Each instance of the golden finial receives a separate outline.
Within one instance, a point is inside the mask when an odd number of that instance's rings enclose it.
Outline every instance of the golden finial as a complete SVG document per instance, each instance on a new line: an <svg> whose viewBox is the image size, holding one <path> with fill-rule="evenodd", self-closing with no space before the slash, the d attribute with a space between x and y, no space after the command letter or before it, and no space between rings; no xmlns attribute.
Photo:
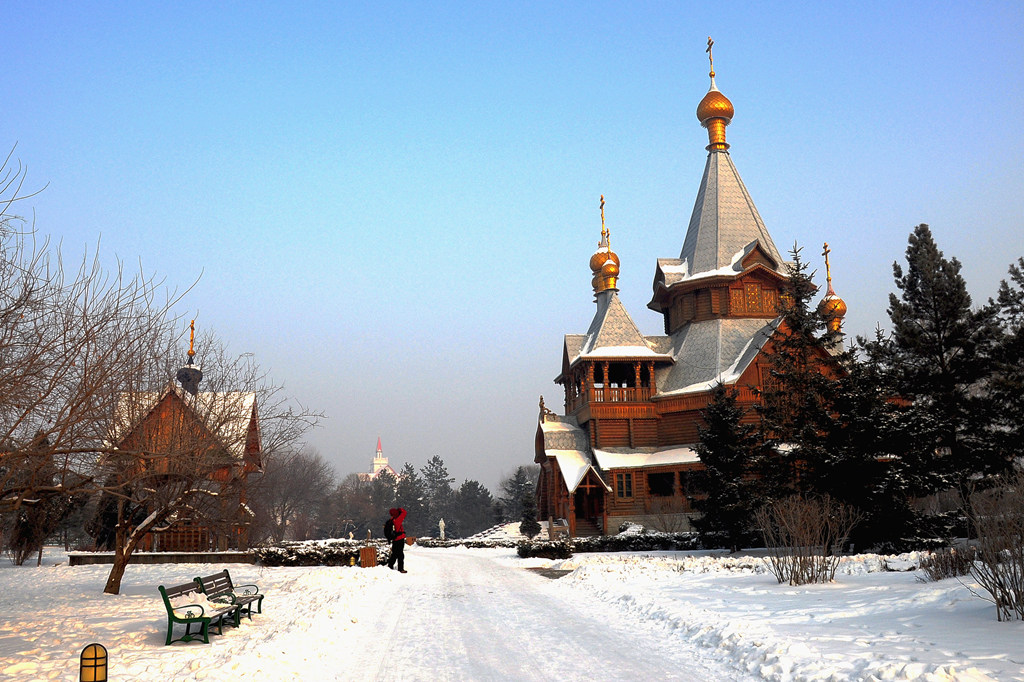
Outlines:
<svg viewBox="0 0 1024 682"><path fill-rule="evenodd" d="M194 357L195 353L194 348L195 326L195 321L196 320L192 319L190 325L190 346L187 354L190 358Z"/></svg>
<svg viewBox="0 0 1024 682"><path fill-rule="evenodd" d="M830 272L830 268L829 255L831 251L826 241L823 246L823 251L822 255L824 256L825 260L828 289L831 293L832 289L832 280Z"/></svg>
<svg viewBox="0 0 1024 682"><path fill-rule="evenodd" d="M715 74L713 66L713 60L712 49L714 42L709 35L707 42L707 47L706 51L709 57L710 69L709 77L714 78Z"/></svg>
<svg viewBox="0 0 1024 682"><path fill-rule="evenodd" d="M605 215L604 210L605 202L603 194L600 197L600 206L602 229L601 236L602 234L602 241L600 246L610 246L609 239L609 235L605 225Z"/></svg>

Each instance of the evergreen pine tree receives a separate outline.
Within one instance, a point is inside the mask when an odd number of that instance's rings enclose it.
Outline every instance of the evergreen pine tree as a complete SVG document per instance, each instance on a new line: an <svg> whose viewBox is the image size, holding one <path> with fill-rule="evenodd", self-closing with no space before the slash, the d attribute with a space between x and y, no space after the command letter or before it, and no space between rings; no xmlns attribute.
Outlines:
<svg viewBox="0 0 1024 682"><path fill-rule="evenodd" d="M532 498L535 496L536 484L540 467L519 466L513 473L502 480L499 485L499 501L503 507L503 516L510 521L520 519L522 515L522 500L528 496Z"/></svg>
<svg viewBox="0 0 1024 682"><path fill-rule="evenodd" d="M409 535L427 535L431 533L427 516L426 492L422 479L411 464L406 461L400 472L396 488L395 505L408 511L404 526Z"/></svg>
<svg viewBox="0 0 1024 682"><path fill-rule="evenodd" d="M521 521L519 529L522 534L530 538L534 537L540 533L541 527L537 519L537 507L535 499L533 495L527 494L521 500L521 506L522 510Z"/></svg>
<svg viewBox="0 0 1024 682"><path fill-rule="evenodd" d="M997 301L1000 332L997 346L994 355L993 378L991 386L991 397L999 409L995 411L995 435L1000 450L1008 457L1021 456L1021 444L1024 440L1024 258L1019 258L1017 264L1011 264L1009 270L1010 282L1001 282Z"/></svg>
<svg viewBox="0 0 1024 682"><path fill-rule="evenodd" d="M1008 463L994 446L991 428L995 409L984 389L992 373L992 353L997 331L994 305L974 310L957 259L947 260L937 247L928 226L921 223L910 235L906 252L907 271L894 262L893 273L900 295L890 294L888 311L893 327L893 363L899 395L911 401L909 412L915 416L921 446L937 456L932 462L927 453L922 455L922 463L944 475L943 487L955 485L965 494L977 474L991 475L1002 471Z"/></svg>
<svg viewBox="0 0 1024 682"><path fill-rule="evenodd" d="M904 404L894 399L896 392L891 381L891 344L879 328L872 340L858 338L859 357L849 356L844 365L846 373L840 377L833 405L837 416L834 429L828 435L828 445L833 457L833 477L842 484L833 487L831 494L836 499L854 507L864 516L849 538L859 549L873 548L879 551L901 551L913 547L920 523L920 515L913 507L912 500L933 488L933 475L919 461L921 450L917 443L915 421L909 417Z"/></svg>
<svg viewBox="0 0 1024 682"><path fill-rule="evenodd" d="M754 424L743 424L744 410L737 405L737 391L719 384L713 389L711 401L702 414L705 424L699 431L700 441L695 449L706 470L706 498L695 500L694 505L702 515L693 522L705 547L727 546L733 552L738 551L753 528L754 512L764 501L761 496L761 485L756 473L762 460L763 449Z"/></svg>
<svg viewBox="0 0 1024 682"><path fill-rule="evenodd" d="M494 501L492 495L485 487L475 480L465 480L456 492L452 509L454 529L449 524L445 532L453 537L468 537L492 526L491 514Z"/></svg>
<svg viewBox="0 0 1024 682"><path fill-rule="evenodd" d="M421 474L426 495L427 508L426 525L428 529L437 529L440 518L450 519L453 517L451 510L454 494L452 486L455 479L449 475L443 460L439 455L434 455L421 469Z"/></svg>
<svg viewBox="0 0 1024 682"><path fill-rule="evenodd" d="M836 379L841 373L840 358L826 349L836 347L836 334L828 329L826 317L811 302L817 290L800 255L801 249L794 245L788 279L782 289L779 306L780 320L778 329L770 340L772 352L768 356L770 380L759 392L762 431L777 455L767 460L762 480L769 496L780 496L792 491L830 493L843 484L835 479L835 460L828 444L828 434L836 428L833 402L838 385Z"/></svg>

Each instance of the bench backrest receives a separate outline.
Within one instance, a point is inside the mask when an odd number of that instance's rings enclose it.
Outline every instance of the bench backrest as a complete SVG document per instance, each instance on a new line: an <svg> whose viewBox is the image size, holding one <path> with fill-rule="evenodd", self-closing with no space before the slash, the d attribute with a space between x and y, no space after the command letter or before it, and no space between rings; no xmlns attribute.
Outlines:
<svg viewBox="0 0 1024 682"><path fill-rule="evenodd" d="M232 591L233 585L227 568L219 573L203 577L198 577L195 582L200 585L203 592L208 595L215 595Z"/></svg>
<svg viewBox="0 0 1024 682"><path fill-rule="evenodd" d="M201 586L194 580L185 584L169 587L159 586L159 589L165 601L169 604L170 600L186 595L193 592L201 592Z"/></svg>

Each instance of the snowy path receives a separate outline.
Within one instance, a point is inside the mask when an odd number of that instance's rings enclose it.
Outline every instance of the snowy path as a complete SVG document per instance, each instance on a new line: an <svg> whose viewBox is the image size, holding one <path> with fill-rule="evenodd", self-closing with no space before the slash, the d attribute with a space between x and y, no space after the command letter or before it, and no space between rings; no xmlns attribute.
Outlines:
<svg viewBox="0 0 1024 682"><path fill-rule="evenodd" d="M398 575L370 631L354 666L369 680L590 680L683 679L695 681L737 679L736 670L724 670L720 662L701 662L705 655L681 646L677 639L670 645L661 642L657 632L620 625L622 612L585 595L560 590L552 580L519 568L512 568L475 553L435 552L419 550L408 554L408 575Z"/></svg>

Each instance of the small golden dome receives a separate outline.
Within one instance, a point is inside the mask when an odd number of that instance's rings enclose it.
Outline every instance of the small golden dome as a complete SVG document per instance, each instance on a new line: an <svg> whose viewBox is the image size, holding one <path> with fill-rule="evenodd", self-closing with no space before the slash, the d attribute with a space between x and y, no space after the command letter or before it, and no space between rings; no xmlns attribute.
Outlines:
<svg viewBox="0 0 1024 682"><path fill-rule="evenodd" d="M602 270L605 264L610 261L615 263L617 267L620 263L619 258L615 252L605 248L601 248L591 256L589 265L592 271L596 273Z"/></svg>
<svg viewBox="0 0 1024 682"><path fill-rule="evenodd" d="M837 295L831 294L822 299L818 306L819 313L828 318L837 318L841 319L846 315L848 308L844 300Z"/></svg>
<svg viewBox="0 0 1024 682"><path fill-rule="evenodd" d="M610 258L604 264L601 269L601 275L606 278L613 277L617 277L620 271L619 264L614 260Z"/></svg>
<svg viewBox="0 0 1024 682"><path fill-rule="evenodd" d="M707 127L707 123L710 119L717 118L725 119L725 123L728 125L734 115L734 107L730 100L715 87L713 82L712 87L698 105L696 112L697 117L702 126Z"/></svg>

